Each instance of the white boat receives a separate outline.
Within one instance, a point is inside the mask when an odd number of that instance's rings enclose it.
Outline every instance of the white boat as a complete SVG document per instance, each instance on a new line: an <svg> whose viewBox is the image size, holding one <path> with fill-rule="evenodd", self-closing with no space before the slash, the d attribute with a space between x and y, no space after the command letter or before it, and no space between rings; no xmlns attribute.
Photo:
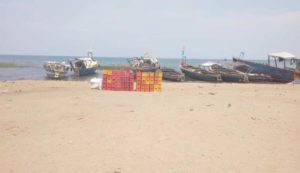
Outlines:
<svg viewBox="0 0 300 173"><path fill-rule="evenodd" d="M64 62L51 61L47 61L43 64L43 68L45 69L47 77L52 78L59 79L57 78L62 78L66 77L67 73L70 68L70 65L69 65Z"/></svg>
<svg viewBox="0 0 300 173"><path fill-rule="evenodd" d="M144 56L131 58L127 59L128 62L130 66L133 70L150 71L155 71L161 68L158 61L156 57L152 56L148 53L145 53Z"/></svg>
<svg viewBox="0 0 300 173"><path fill-rule="evenodd" d="M71 59L69 61L71 66L71 70L73 70L75 75L78 76L82 76L92 74L94 74L97 69L99 66L99 64L96 59L93 58L93 54L92 51L88 51L88 53L87 57Z"/></svg>

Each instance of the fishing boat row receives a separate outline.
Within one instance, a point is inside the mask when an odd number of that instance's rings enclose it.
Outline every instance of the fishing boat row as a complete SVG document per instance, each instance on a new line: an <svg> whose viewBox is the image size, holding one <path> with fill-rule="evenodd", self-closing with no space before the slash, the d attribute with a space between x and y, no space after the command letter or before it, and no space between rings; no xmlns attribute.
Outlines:
<svg viewBox="0 0 300 173"><path fill-rule="evenodd" d="M240 71L223 67L222 65L214 63L205 63L197 67L185 63L181 63L180 67L181 71L185 74L185 76L191 79L203 81L216 82L267 82L271 82L272 78L268 75L262 74L248 73L244 73Z"/></svg>
<svg viewBox="0 0 300 173"><path fill-rule="evenodd" d="M226 68L220 64L214 63L205 63L201 65L197 66L193 66L186 63L186 58L183 53L182 63L180 64L180 68L183 73L188 77L192 79L204 81L209 81L218 82L222 81L227 82L271 82L288 83L293 81L299 77L300 71L300 59L289 53L285 52L278 53L272 53L268 55L268 64L262 64L244 60L240 58L233 58L233 68ZM295 69L287 66L287 62L288 60L290 65L295 65ZM280 66L280 62L284 63ZM271 59L273 59L273 64Z"/></svg>
<svg viewBox="0 0 300 173"><path fill-rule="evenodd" d="M269 54L267 64L263 64L245 60L241 57L242 53L238 58L234 56L232 63L232 68L213 62L207 62L196 66L187 63L183 49L182 58L182 62L178 65L181 72L169 67L161 67L157 58L147 53L140 57L136 57L127 59L129 66L133 72L134 75L136 71L152 72L156 72L160 71L163 72L163 78L166 80L181 82L189 79L196 80L214 82L273 82L288 83L293 81L300 76L300 59L291 54L286 52L274 53ZM100 64L94 59L91 51L89 51L87 57L70 59L69 64L62 62L49 61L44 64L44 68L48 77L55 78L59 78L66 77L69 70L73 71L75 76L83 76L95 73ZM293 64L295 67L291 68Z"/></svg>

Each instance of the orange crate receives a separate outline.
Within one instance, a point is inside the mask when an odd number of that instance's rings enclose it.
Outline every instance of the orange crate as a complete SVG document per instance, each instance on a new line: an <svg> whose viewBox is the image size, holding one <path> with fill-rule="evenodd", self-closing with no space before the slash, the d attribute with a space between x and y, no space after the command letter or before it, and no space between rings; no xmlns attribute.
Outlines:
<svg viewBox="0 0 300 173"><path fill-rule="evenodd" d="M162 77L155 76L154 79L157 80L162 80Z"/></svg>
<svg viewBox="0 0 300 173"><path fill-rule="evenodd" d="M142 72L141 71L137 71L136 74L137 78L142 76Z"/></svg>
<svg viewBox="0 0 300 173"><path fill-rule="evenodd" d="M148 77L149 76L149 72L142 72L142 76L144 77Z"/></svg>
<svg viewBox="0 0 300 173"><path fill-rule="evenodd" d="M155 72L155 77L162 77L163 75L163 73L161 72Z"/></svg>
<svg viewBox="0 0 300 173"><path fill-rule="evenodd" d="M149 80L149 76L142 76L142 80Z"/></svg>

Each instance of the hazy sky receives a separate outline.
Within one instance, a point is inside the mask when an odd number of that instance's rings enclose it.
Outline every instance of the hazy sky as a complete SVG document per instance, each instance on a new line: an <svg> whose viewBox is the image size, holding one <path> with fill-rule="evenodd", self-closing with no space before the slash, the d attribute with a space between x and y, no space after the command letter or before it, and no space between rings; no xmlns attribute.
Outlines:
<svg viewBox="0 0 300 173"><path fill-rule="evenodd" d="M137 56L141 55L146 51L158 57L169 58L179 58L182 47L185 44L187 56L193 58L230 58L234 55L238 55L240 51L246 51L246 58L264 58L268 52L288 51L300 57L300 0L294 0L211 0L109 0L105 1L96 0L0 0L0 54L58 55L84 55L88 49L92 48L96 56L122 57Z"/></svg>

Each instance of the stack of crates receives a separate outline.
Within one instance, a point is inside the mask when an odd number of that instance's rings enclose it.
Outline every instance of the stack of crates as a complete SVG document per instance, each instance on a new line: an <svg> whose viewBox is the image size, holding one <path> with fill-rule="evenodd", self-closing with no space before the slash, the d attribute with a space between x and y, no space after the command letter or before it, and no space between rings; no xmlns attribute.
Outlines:
<svg viewBox="0 0 300 173"><path fill-rule="evenodd" d="M136 76L136 91L143 92L159 92L161 91L162 79L162 72L147 72L137 71Z"/></svg>
<svg viewBox="0 0 300 173"><path fill-rule="evenodd" d="M102 82L101 89L104 90L112 90L112 70L103 70L102 73Z"/></svg>
<svg viewBox="0 0 300 173"><path fill-rule="evenodd" d="M130 69L126 69L124 70L103 70L102 72L103 76L102 85L102 90L106 90L123 91L133 91L134 78L132 73L131 73Z"/></svg>

